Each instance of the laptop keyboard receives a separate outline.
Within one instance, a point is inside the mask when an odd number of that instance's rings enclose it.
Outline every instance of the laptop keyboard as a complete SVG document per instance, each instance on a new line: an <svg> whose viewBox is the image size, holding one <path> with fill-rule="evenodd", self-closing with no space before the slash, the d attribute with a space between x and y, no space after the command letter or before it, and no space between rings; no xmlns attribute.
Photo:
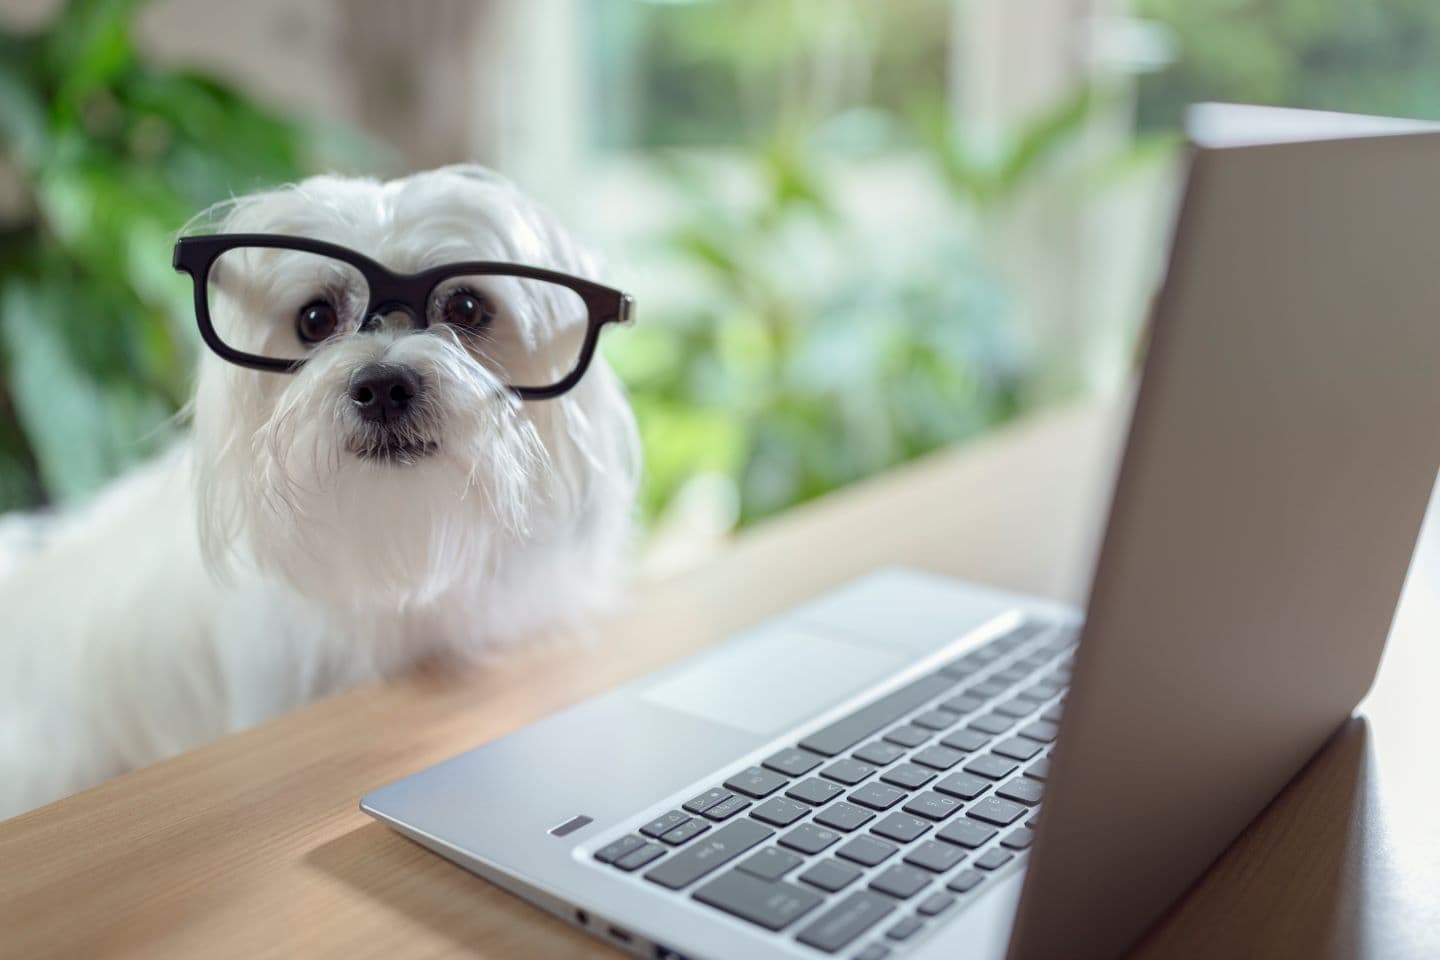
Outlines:
<svg viewBox="0 0 1440 960"><path fill-rule="evenodd" d="M1016 861L1031 844L1079 627L1030 620L798 741L596 851L595 860L768 930L782 932L827 955L849 950L861 960L886 958L938 918L958 912L957 903L984 884L988 876Z"/></svg>

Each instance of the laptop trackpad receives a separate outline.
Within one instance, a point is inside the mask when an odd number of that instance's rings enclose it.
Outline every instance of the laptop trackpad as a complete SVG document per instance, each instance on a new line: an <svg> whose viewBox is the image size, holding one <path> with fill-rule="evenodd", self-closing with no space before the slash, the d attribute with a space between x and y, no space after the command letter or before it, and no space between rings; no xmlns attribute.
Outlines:
<svg viewBox="0 0 1440 960"><path fill-rule="evenodd" d="M903 655L858 641L850 642L784 624L758 629L735 638L700 659L664 675L641 696L645 701L757 734L768 735L781 732L892 674L908 661Z"/></svg>

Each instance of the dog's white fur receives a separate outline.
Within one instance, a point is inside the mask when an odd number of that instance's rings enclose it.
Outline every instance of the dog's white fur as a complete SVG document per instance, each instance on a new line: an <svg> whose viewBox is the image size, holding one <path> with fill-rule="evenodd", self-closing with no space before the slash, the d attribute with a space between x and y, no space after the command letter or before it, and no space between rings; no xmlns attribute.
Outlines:
<svg viewBox="0 0 1440 960"><path fill-rule="evenodd" d="M320 695L392 674L424 659L477 657L496 646L579 617L603 601L615 583L628 541L638 469L636 428L622 389L600 356L574 390L556 399L516 402L458 336L441 326L416 334L355 334L324 346L296 376L235 367L206 351L200 369L189 438L168 455L121 480L84 510L61 519L54 537L0 578L0 819L270 717ZM459 260L507 260L593 277L595 264L555 222L507 181L478 167L452 167L393 181L320 177L225 205L220 230L300 235L347 245L402 273ZM427 384L427 425L438 450L411 463L368 460L348 451L362 425L346 398L347 378L377 358L409 365ZM547 304L513 304L542 350L584 320ZM264 304L234 300L214 318L228 337L254 337L256 324L276 324Z"/></svg>

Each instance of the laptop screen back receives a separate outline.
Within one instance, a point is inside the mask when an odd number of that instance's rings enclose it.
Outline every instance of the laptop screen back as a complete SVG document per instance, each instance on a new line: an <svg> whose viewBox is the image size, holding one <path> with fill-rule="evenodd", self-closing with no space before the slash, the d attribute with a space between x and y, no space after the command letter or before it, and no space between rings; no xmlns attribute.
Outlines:
<svg viewBox="0 0 1440 960"><path fill-rule="evenodd" d="M1251 131L1236 147L1210 133L1192 149L1189 181L1092 592L1041 824L1011 942L1013 959L1113 957L1123 951L1199 876L1349 714L1373 678L1440 461L1440 266L1440 134L1362 131L1359 138L1334 137L1307 142L1296 112L1286 112L1285 142L1265 143Z"/></svg>

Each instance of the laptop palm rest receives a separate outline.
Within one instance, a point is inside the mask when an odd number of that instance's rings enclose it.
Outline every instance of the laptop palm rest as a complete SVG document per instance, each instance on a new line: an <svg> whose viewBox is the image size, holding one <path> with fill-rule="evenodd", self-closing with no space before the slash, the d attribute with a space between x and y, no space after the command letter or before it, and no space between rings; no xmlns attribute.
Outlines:
<svg viewBox="0 0 1440 960"><path fill-rule="evenodd" d="M906 657L876 646L842 640L799 627L782 626L753 631L674 673L663 676L641 696L644 701L679 712L762 735L774 735L790 728L821 710L855 694L905 665ZM797 676L808 678L804 686L794 684Z"/></svg>

